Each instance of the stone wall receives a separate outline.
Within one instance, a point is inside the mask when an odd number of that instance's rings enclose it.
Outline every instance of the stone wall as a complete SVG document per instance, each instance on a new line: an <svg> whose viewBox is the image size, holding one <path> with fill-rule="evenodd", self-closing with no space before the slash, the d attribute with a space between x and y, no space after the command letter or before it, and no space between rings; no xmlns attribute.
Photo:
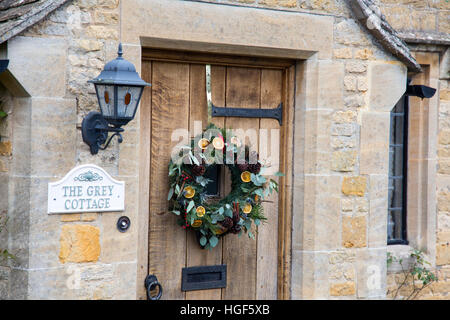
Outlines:
<svg viewBox="0 0 450 320"><path fill-rule="evenodd" d="M412 40L421 41L426 41L432 39L449 41L450 37L450 21L449 17L450 13L450 2L445 0L379 0L381 11L386 17L392 27L398 31L404 37Z"/></svg>
<svg viewBox="0 0 450 320"><path fill-rule="evenodd" d="M16 199L9 202L11 220L8 225L10 248L18 257L17 262L11 264L11 274L16 274L15 283L21 282L22 294L15 293L11 283L10 298L53 299L132 299L136 298L136 261L135 257L136 239L133 233L121 235L114 226L120 213L57 215L47 215L47 183L61 179L73 166L84 163L94 163L101 166L118 179L127 181L127 210L124 214L134 218L136 209L132 204L135 190L130 182L134 177L127 169L119 172L120 158L116 141L97 157L91 156L88 146L82 142L80 127L83 118L89 111L98 109L93 86L86 81L98 75L106 62L114 58L117 52L119 25L119 0L84 1L70 1L44 20L8 42L9 69L30 94L31 107L28 111L29 123L15 121L11 128L18 140L24 136L23 124L28 126L29 153L23 151L25 146L21 139L16 143L1 145L12 149L12 154L25 161L18 161L23 168L22 178L31 184L10 190L11 197ZM135 134L129 128L123 137L127 143L136 143ZM21 198L26 205L26 191L30 192L28 206L16 204ZM8 151L2 152L2 164L8 157ZM30 249L26 252L18 248L19 245ZM14 235L22 233L21 239Z"/></svg>
<svg viewBox="0 0 450 320"><path fill-rule="evenodd" d="M12 100L10 95L4 87L0 85L0 110L5 112L9 115L5 118L0 118L0 194L2 197L2 201L0 201L0 253L4 250L9 250L8 243L8 232L6 228L6 223L8 215L8 201L7 201L9 194L9 173L12 154L12 145L11 141L12 131L11 127L12 107ZM10 269L8 266L7 259L0 257L0 297L9 297L9 287Z"/></svg>
<svg viewBox="0 0 450 320"><path fill-rule="evenodd" d="M142 286L137 274L141 268L138 262L138 236L136 223L127 233L119 234L114 226L118 217L123 214L138 222L139 170L139 115L126 128L123 142L120 146L114 141L108 149L93 157L81 138L80 125L83 118L89 111L98 109L93 86L86 81L98 75L105 63L115 57L121 32L120 15L132 15L130 4L149 5L142 1L98 0L74 0L60 8L44 20L8 42L8 55L11 60L11 70L32 96L28 132L29 153L20 150L26 145L12 144L13 155L28 157L28 164L22 169L29 172L20 189L15 189L13 197L29 197L29 207L19 207L14 200L9 201L9 210L21 210L15 217L26 217L27 228L16 218L10 221L9 231L26 230L21 243L9 234L9 241L30 248L21 253L12 270L27 284L22 295L13 292L9 297L87 299L135 299ZM182 1L193 6L224 4L223 14L235 7L262 7L275 12L293 12L331 21L333 42L318 49L319 54L301 64L306 79L298 79L298 101L307 101L307 105L299 105L296 119L297 137L308 149L296 151L294 201L305 210L294 217L293 246L292 298L324 298L329 299L368 298L384 298L386 290L386 232L389 111L404 92L406 68L380 46L352 16L345 0L240 0L232 1ZM115 178L126 182L127 209L125 213L46 215L46 183L59 179L74 166L85 163L94 163L104 168ZM448 121L448 81L442 81L439 125L443 130L439 140L440 164L439 196L437 265L444 278L449 276L448 234L450 229L450 190L445 166L449 142L444 129L450 129ZM122 31L125 59L130 52L136 67L140 70L139 36L140 25L147 22L128 20ZM23 123L15 123L11 130L24 137ZM396 7L386 1L383 11L389 17ZM8 168L7 158L0 157L0 172L4 163ZM0 273L0 294L2 289L2 273ZM436 17L436 31L441 28ZM26 182L30 185L27 196Z"/></svg>

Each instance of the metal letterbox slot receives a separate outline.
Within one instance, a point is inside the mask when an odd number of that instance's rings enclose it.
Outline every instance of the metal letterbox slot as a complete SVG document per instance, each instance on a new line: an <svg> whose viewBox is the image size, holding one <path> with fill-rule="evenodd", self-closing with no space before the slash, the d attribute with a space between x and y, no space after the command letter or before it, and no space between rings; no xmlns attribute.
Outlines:
<svg viewBox="0 0 450 320"><path fill-rule="evenodd" d="M183 291L202 290L207 289L222 288L226 287L226 265L217 265L213 266L200 266L184 268L182 270L182 285L181 290Z"/></svg>

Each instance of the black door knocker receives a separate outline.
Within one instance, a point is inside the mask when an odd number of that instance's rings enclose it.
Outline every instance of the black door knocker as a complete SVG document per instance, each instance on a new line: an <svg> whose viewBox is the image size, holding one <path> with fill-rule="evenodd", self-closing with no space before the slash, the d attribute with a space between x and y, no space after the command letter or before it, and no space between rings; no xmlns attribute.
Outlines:
<svg viewBox="0 0 450 320"><path fill-rule="evenodd" d="M158 300L161 298L163 291L162 287L157 278L155 275L148 275L145 280L145 286L147 290L147 300Z"/></svg>

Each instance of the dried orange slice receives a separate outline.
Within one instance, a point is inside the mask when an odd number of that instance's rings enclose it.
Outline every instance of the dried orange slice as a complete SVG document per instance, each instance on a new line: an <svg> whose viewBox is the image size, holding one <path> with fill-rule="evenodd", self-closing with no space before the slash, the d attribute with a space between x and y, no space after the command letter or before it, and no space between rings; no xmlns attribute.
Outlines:
<svg viewBox="0 0 450 320"><path fill-rule="evenodd" d="M217 229L215 232L216 235L220 235L224 233L226 230L225 228L221 229Z"/></svg>
<svg viewBox="0 0 450 320"><path fill-rule="evenodd" d="M186 186L184 189L185 193L185 198L193 198L195 194L195 190L190 186Z"/></svg>
<svg viewBox="0 0 450 320"><path fill-rule="evenodd" d="M249 203L248 203L244 206L243 211L246 215L247 214L251 212L252 210L252 205Z"/></svg>
<svg viewBox="0 0 450 320"><path fill-rule="evenodd" d="M257 195L255 195L254 200L256 202L258 202L260 199L261 198Z"/></svg>
<svg viewBox="0 0 450 320"><path fill-rule="evenodd" d="M251 181L251 173L249 171L245 171L241 173L241 179L243 182L247 182L246 183Z"/></svg>
<svg viewBox="0 0 450 320"><path fill-rule="evenodd" d="M198 217L203 217L205 215L206 211L206 210L203 206L199 206L198 208L197 206L196 213Z"/></svg>
<svg viewBox="0 0 450 320"><path fill-rule="evenodd" d="M223 149L225 144L224 145L224 141L223 138L219 137L215 137L212 142L215 149L221 150Z"/></svg>
<svg viewBox="0 0 450 320"><path fill-rule="evenodd" d="M202 225L202 220L194 220L193 225L192 223L192 227L198 227Z"/></svg>
<svg viewBox="0 0 450 320"><path fill-rule="evenodd" d="M198 142L198 146L203 150L207 148L207 147L210 143L208 139L204 138L200 139Z"/></svg>

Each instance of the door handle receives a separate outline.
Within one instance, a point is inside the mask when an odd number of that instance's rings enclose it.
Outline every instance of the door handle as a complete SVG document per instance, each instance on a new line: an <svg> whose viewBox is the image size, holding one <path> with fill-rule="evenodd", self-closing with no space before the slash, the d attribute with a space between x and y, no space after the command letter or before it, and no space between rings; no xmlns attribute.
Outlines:
<svg viewBox="0 0 450 320"><path fill-rule="evenodd" d="M147 292L147 300L158 300L161 298L163 291L162 287L157 278L155 275L148 275L145 280L145 285ZM158 292L156 295L152 295L151 291L156 290L154 289L158 288Z"/></svg>

